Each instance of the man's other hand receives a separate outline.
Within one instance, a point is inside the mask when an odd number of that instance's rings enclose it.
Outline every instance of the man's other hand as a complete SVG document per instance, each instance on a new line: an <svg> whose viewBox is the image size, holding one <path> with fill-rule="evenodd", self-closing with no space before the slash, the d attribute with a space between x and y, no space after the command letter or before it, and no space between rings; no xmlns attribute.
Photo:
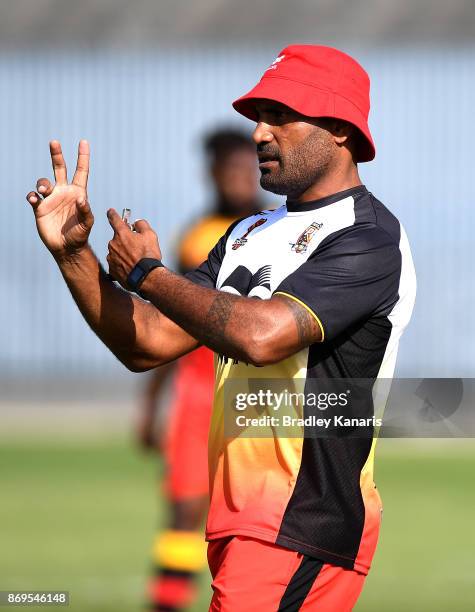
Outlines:
<svg viewBox="0 0 475 612"><path fill-rule="evenodd" d="M82 139L79 144L76 170L72 182L68 183L66 166L59 141L51 141L50 150L55 180L54 186L47 178L40 178L36 184L36 191L32 191L25 197L33 208L38 232L43 242L55 258L67 257L80 251L87 243L94 220L87 198L87 183L89 171L89 143Z"/></svg>
<svg viewBox="0 0 475 612"><path fill-rule="evenodd" d="M137 263L144 258L161 259L161 252L157 236L147 221L142 219L135 222L133 226L134 231L132 231L127 222L122 219L114 209L109 209L107 213L109 222L114 231L114 236L108 245L109 252L107 258L110 275L121 284L124 288L129 289L127 285L127 280L128 276Z"/></svg>

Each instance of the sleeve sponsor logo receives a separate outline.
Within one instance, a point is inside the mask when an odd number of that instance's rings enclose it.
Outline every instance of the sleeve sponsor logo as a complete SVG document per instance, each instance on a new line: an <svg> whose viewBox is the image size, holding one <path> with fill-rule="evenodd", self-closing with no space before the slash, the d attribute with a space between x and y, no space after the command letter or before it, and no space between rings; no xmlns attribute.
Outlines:
<svg viewBox="0 0 475 612"><path fill-rule="evenodd" d="M261 218L251 225L243 235L235 240L232 246L232 250L236 250L247 243L247 238L252 231L263 224L267 221L267 219Z"/></svg>

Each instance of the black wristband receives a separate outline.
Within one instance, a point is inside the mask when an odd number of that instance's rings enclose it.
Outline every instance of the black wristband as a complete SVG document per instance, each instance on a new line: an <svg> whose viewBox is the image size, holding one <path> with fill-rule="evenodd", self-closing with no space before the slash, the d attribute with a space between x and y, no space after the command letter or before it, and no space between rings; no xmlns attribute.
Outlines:
<svg viewBox="0 0 475 612"><path fill-rule="evenodd" d="M144 281L147 275L154 269L158 267L164 267L163 263L159 259L149 258L143 258L138 262L128 275L127 280L127 284L130 289L135 292L138 293L141 285Z"/></svg>

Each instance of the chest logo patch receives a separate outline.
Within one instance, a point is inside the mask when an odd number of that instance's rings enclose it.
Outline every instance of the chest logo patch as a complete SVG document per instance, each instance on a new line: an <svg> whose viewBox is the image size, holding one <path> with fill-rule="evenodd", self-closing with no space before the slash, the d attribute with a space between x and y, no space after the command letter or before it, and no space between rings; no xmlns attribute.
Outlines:
<svg viewBox="0 0 475 612"><path fill-rule="evenodd" d="M309 226L300 234L295 243L290 243L292 251L298 253L305 253L307 249L308 245L312 238L315 233L323 227L323 223L314 222Z"/></svg>
<svg viewBox="0 0 475 612"><path fill-rule="evenodd" d="M254 223L250 226L249 226L247 230L241 237L236 239L233 244L232 247L233 250L236 250L247 243L247 236L255 229L265 223L268 219L261 218Z"/></svg>

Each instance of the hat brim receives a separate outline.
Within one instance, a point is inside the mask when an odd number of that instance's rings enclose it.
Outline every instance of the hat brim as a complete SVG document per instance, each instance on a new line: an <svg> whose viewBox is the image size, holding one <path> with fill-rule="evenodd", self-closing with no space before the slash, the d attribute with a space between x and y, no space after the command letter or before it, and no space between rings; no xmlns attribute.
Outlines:
<svg viewBox="0 0 475 612"><path fill-rule="evenodd" d="M371 161L375 156L375 147L367 121L362 112L349 100L330 91L326 91L307 84L275 76L266 76L249 92L232 103L235 110L249 119L257 122L258 118L255 106L257 101L264 100L279 102L308 117L330 117L347 121L357 127L361 134L357 141L356 154L356 161L361 162Z"/></svg>

